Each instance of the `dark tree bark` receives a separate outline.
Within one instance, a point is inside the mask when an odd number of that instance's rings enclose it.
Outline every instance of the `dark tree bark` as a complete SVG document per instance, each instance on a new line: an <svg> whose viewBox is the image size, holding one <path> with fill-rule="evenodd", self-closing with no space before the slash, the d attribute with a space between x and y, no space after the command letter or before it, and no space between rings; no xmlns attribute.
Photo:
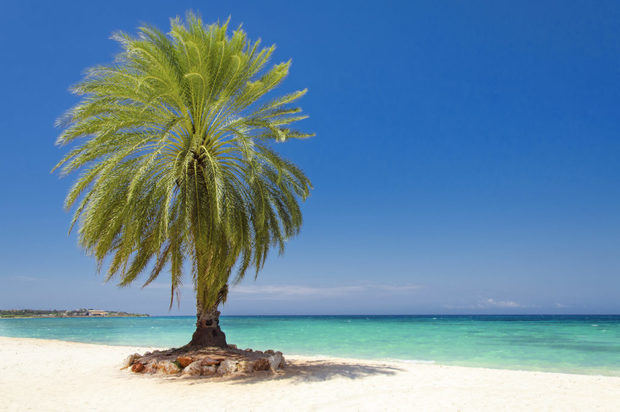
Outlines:
<svg viewBox="0 0 620 412"><path fill-rule="evenodd" d="M220 291L215 305L209 308L204 308L199 299L197 299L197 316L196 329L189 344L187 345L194 347L203 347L207 346L218 347L227 347L226 337L219 325L219 319L220 313L217 309L220 303L225 301L228 291L227 284Z"/></svg>
<svg viewBox="0 0 620 412"><path fill-rule="evenodd" d="M197 302L197 318L196 329L188 346L201 347L209 346L216 347L227 347L226 337L219 325L219 319L220 313L217 309L217 306L212 308L203 309L201 304Z"/></svg>

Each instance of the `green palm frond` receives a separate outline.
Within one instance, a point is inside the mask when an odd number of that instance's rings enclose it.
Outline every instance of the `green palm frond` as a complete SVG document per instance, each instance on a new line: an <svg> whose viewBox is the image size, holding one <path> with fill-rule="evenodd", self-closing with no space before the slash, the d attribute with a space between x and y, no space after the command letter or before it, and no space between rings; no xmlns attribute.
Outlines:
<svg viewBox="0 0 620 412"><path fill-rule="evenodd" d="M264 96L278 86L288 74L290 61L266 68L275 47L259 48L259 42L251 42L240 28L228 34L228 22L206 26L196 14L189 13L185 21L173 18L168 35L151 26L140 27L137 37L120 32L113 35L123 49L113 64L89 69L84 79L71 89L83 99L57 122L64 128L57 141L58 145L74 145L73 149L56 165L62 175L77 171L81 173L65 199L65 207L74 209L72 226L78 223L80 244L95 257L100 267L109 259L106 279L117 278L120 285L129 285L151 267L145 285L153 281L168 267L171 275L171 299L179 292L184 267L190 268L198 300L206 307L218 303L233 271L237 282L252 268L258 273L271 249L276 246L282 253L286 239L298 233L303 221L299 203L309 195L311 184L302 171L271 148L271 142L312 136L289 128L290 124L305 118L300 108L290 106L307 92L302 90L260 104Z"/></svg>

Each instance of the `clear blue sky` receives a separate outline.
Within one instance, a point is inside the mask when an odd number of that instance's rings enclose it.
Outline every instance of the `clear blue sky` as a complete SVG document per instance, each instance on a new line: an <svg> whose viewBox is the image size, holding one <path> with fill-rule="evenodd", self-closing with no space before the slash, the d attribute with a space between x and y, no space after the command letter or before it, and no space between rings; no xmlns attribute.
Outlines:
<svg viewBox="0 0 620 412"><path fill-rule="evenodd" d="M276 1L124 1L84 2L3 1L0 31L2 90L2 200L0 204L0 308L59 308L92 307L164 314L192 314L194 309L191 287L182 290L181 308L168 312L168 279L163 277L152 287L119 289L96 275L94 261L78 249L76 237L66 235L70 217L61 207L72 180L48 173L64 152L53 145L58 132L53 121L77 101L67 90L88 66L110 62L119 48L108 36L117 29L133 32L142 21L167 29L170 18L193 8L209 21L231 17L233 26L242 23L250 36L278 46L274 62L293 60L291 74L279 92L310 88L301 105L310 116L304 127L317 133L314 139L277 146L310 175L316 188L304 206L305 223L300 236L290 242L284 257L272 257L256 282L249 278L232 292L223 314L586 313L620 313L620 3L613 1L448 1L404 2Z"/></svg>

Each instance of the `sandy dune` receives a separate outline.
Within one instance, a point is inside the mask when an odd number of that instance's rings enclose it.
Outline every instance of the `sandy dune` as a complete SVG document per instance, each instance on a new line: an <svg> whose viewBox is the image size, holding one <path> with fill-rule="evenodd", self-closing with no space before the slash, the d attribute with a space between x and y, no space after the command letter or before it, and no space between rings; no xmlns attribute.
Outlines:
<svg viewBox="0 0 620 412"><path fill-rule="evenodd" d="M158 411L231 410L379 410L457 410L461 411L498 410L620 410L620 377L609 377L469 368L399 362L375 362L346 359L288 358L289 365L284 373L272 379L249 378L231 379L194 379L139 376L119 369L119 364L127 354L144 351L148 348L120 347L43 340L0 337L0 410L72 411L85 410L123 411L134 410Z"/></svg>

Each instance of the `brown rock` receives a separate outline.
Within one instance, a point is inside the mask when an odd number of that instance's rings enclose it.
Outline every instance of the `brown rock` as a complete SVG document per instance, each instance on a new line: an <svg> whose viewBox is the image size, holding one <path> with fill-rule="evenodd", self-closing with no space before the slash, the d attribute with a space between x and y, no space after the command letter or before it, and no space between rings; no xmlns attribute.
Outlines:
<svg viewBox="0 0 620 412"><path fill-rule="evenodd" d="M260 358L254 362L254 367L252 368L256 371L265 371L270 369L270 363L268 359L264 358Z"/></svg>
<svg viewBox="0 0 620 412"><path fill-rule="evenodd" d="M157 364L157 371L162 373L169 374L176 374L180 372L181 370L178 365L173 362L169 361L162 361Z"/></svg>
<svg viewBox="0 0 620 412"><path fill-rule="evenodd" d="M141 363L134 363L131 368L131 371L137 373L144 371L145 367L145 365Z"/></svg>
<svg viewBox="0 0 620 412"><path fill-rule="evenodd" d="M153 374L157 372L158 370L158 362L154 360L146 364L144 370L145 373L149 373Z"/></svg>
<svg viewBox="0 0 620 412"><path fill-rule="evenodd" d="M201 365L201 361L196 361L184 368L182 374L185 376L204 376L211 375L215 374L217 370L217 366L205 366Z"/></svg>
<svg viewBox="0 0 620 412"><path fill-rule="evenodd" d="M268 357L267 359L271 369L274 371L284 366L284 358L281 352L275 352L273 355Z"/></svg>
<svg viewBox="0 0 620 412"><path fill-rule="evenodd" d="M210 366L219 365L223 359L204 358L204 359L201 360L201 365L204 366Z"/></svg>
<svg viewBox="0 0 620 412"><path fill-rule="evenodd" d="M217 373L221 375L226 375L233 374L237 372L239 367L239 362L235 360L231 359L227 359L222 362L221 363L217 370Z"/></svg>
<svg viewBox="0 0 620 412"><path fill-rule="evenodd" d="M141 356L137 353L135 353L133 354L128 356L123 362L123 364L122 369L127 368L133 365L140 357Z"/></svg>
<svg viewBox="0 0 620 412"><path fill-rule="evenodd" d="M184 368L182 374L188 376L198 376L202 374L202 372L203 366L202 366L200 361L195 361L190 364L186 367Z"/></svg>
<svg viewBox="0 0 620 412"><path fill-rule="evenodd" d="M246 360L243 360L239 362L238 366L237 371L247 373L251 373L254 369L254 362Z"/></svg>
<svg viewBox="0 0 620 412"><path fill-rule="evenodd" d="M217 367L215 366L203 366L201 371L201 375L212 375L216 373L217 371Z"/></svg>
<svg viewBox="0 0 620 412"><path fill-rule="evenodd" d="M176 360L182 368L184 368L191 364L193 361L193 359L191 357L187 356L181 356L176 359Z"/></svg>

